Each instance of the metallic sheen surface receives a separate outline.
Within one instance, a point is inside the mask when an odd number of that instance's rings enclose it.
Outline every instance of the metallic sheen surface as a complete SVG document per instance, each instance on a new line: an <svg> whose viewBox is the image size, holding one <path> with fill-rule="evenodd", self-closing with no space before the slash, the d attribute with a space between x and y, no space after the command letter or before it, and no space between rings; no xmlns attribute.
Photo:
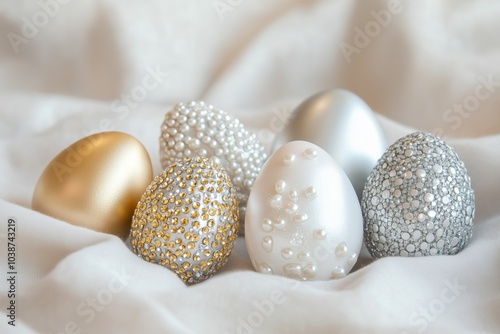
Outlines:
<svg viewBox="0 0 500 334"><path fill-rule="evenodd" d="M371 109L360 97L346 90L329 90L312 96L299 105L293 113L291 120L281 133L277 134L272 147L273 152L286 143L295 140L302 140L311 142L319 146L329 153L343 169L352 183L359 200L365 183L371 171L388 146L386 138Z"/></svg>
<svg viewBox="0 0 500 334"><path fill-rule="evenodd" d="M125 239L128 235L134 210L142 194L153 178L152 169L150 158L144 146L136 139L128 134L117 132L105 132L95 134L84 138L72 144L53 159L42 173L35 188L32 203L32 209L75 225L89 228L98 231L113 234Z"/></svg>

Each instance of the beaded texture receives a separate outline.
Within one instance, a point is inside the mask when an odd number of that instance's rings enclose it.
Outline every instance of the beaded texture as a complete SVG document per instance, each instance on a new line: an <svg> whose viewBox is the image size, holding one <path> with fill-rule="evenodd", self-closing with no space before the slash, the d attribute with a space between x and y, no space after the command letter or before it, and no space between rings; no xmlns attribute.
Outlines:
<svg viewBox="0 0 500 334"><path fill-rule="evenodd" d="M384 154L368 178L363 192L362 205L364 225L365 244L374 258L389 256L404 256L408 257L447 254L456 254L465 247L472 236L473 222L475 211L475 197L466 168L454 150L441 139L426 133L416 132L399 139Z"/></svg>
<svg viewBox="0 0 500 334"><path fill-rule="evenodd" d="M227 113L201 101L197 102L193 101L187 104L180 103L167 113L161 128L160 147L160 157L163 169L178 159L195 156L207 157L224 167L230 176L235 189L240 209L240 217L243 223L249 193L254 181L267 157L263 146L255 135L246 130L241 122Z"/></svg>
<svg viewBox="0 0 500 334"><path fill-rule="evenodd" d="M279 275L298 280L325 280L342 278L347 275L356 262L363 242L363 221L359 201L350 181L341 168L328 153L316 145L303 141L294 141L285 144L271 155L256 180L248 201L245 240L249 256L255 269L261 273Z"/></svg>
<svg viewBox="0 0 500 334"><path fill-rule="evenodd" d="M137 205L133 218L130 238L133 252L146 261L159 264L172 270L188 285L200 282L214 275L227 261L232 251L239 227L238 218L238 205L231 181L226 171L209 159L197 157L184 159L172 164L153 180Z"/></svg>

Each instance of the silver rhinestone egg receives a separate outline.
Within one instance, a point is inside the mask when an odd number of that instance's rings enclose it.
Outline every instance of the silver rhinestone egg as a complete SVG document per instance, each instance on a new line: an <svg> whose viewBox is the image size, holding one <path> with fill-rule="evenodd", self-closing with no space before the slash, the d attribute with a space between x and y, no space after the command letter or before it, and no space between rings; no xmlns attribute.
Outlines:
<svg viewBox="0 0 500 334"><path fill-rule="evenodd" d="M440 138L426 133L416 132L401 138L389 147L369 176L364 189L362 199L365 244L374 258L390 256L419 256L456 254L466 246L472 235L475 206L475 197L465 165L459 158L456 152Z"/></svg>

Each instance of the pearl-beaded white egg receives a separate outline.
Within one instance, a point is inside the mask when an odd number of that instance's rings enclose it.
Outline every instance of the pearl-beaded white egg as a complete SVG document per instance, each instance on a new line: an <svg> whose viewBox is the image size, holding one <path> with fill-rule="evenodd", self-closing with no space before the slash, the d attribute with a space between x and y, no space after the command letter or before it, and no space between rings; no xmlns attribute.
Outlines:
<svg viewBox="0 0 500 334"><path fill-rule="evenodd" d="M165 168L179 159L197 156L204 158L209 158L214 162L222 166L228 173L234 186L240 210L239 216L242 224L244 223L245 211L248 195L255 179L267 157L262 144L257 138L255 134L249 132L238 119L223 111L201 101L194 101L186 104L180 103L167 113L161 128L160 147L160 155L162 167Z"/></svg>
<svg viewBox="0 0 500 334"><path fill-rule="evenodd" d="M273 154L264 165L255 182L248 201L245 231L246 246L254 268L261 273L280 275L300 280L325 280L344 277L350 271L357 260L362 243L363 228L361 211L356 194L347 176L329 154L319 147L311 143L303 141L294 141L284 145Z"/></svg>

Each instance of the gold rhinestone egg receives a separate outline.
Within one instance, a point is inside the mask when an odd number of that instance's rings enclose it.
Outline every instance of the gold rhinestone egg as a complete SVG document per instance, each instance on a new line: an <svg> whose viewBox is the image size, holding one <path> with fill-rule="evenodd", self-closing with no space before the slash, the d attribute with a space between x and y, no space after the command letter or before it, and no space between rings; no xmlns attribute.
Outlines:
<svg viewBox="0 0 500 334"><path fill-rule="evenodd" d="M137 206L133 217L130 238L133 252L146 261L159 264L173 271L188 285L198 283L211 277L226 263L231 252L238 234L239 225L238 220L239 210L235 191L226 170L208 158L194 157L174 162L155 178L142 196Z"/></svg>

